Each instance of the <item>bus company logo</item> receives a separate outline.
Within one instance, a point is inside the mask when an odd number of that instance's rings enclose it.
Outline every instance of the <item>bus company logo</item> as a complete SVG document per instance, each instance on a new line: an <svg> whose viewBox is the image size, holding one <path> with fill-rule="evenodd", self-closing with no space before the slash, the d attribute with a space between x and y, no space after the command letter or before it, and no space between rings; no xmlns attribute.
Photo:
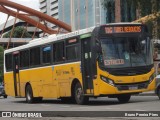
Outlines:
<svg viewBox="0 0 160 120"><path fill-rule="evenodd" d="M56 70L56 72L57 76L63 75L62 74L62 70Z"/></svg>
<svg viewBox="0 0 160 120"><path fill-rule="evenodd" d="M72 75L75 75L75 71L73 67L71 67L71 71Z"/></svg>
<svg viewBox="0 0 160 120"><path fill-rule="evenodd" d="M9 117L9 118L12 117L11 114L11 112L2 112L2 117L6 118Z"/></svg>

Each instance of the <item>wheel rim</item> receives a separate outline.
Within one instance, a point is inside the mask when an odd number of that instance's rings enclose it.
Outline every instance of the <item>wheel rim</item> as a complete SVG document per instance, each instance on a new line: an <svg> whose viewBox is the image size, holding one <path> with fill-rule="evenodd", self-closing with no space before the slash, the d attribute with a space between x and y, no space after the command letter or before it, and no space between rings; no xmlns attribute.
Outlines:
<svg viewBox="0 0 160 120"><path fill-rule="evenodd" d="M160 98L160 90L159 88L158 94L159 100Z"/></svg>
<svg viewBox="0 0 160 120"><path fill-rule="evenodd" d="M81 100L82 96L82 88L78 88L76 94L78 100Z"/></svg>
<svg viewBox="0 0 160 120"><path fill-rule="evenodd" d="M29 91L27 91L27 100L30 101L31 100L31 96Z"/></svg>

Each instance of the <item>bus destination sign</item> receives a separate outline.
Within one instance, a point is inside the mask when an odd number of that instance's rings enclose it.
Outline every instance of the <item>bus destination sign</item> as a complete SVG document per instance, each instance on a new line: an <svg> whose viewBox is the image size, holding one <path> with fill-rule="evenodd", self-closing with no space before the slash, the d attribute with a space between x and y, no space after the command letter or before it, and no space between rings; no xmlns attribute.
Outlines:
<svg viewBox="0 0 160 120"><path fill-rule="evenodd" d="M119 33L140 33L142 30L141 26L113 26L109 27L105 27L105 32L106 34Z"/></svg>

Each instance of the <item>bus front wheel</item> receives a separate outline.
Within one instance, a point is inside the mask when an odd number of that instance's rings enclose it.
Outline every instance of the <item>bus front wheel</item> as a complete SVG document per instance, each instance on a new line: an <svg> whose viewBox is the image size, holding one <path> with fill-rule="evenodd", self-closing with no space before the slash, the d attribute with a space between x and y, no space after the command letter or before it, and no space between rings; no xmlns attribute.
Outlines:
<svg viewBox="0 0 160 120"><path fill-rule="evenodd" d="M160 86L157 93L157 94L160 100Z"/></svg>
<svg viewBox="0 0 160 120"><path fill-rule="evenodd" d="M129 101L131 97L131 95L119 95L117 98L120 103L125 103L129 102Z"/></svg>
<svg viewBox="0 0 160 120"><path fill-rule="evenodd" d="M84 97L84 93L81 85L79 82L75 85L75 94L74 92L75 96L74 94L76 103L82 105L88 103L89 99L89 97L85 96Z"/></svg>
<svg viewBox="0 0 160 120"><path fill-rule="evenodd" d="M7 98L7 95L2 96L5 98Z"/></svg>
<svg viewBox="0 0 160 120"><path fill-rule="evenodd" d="M26 102L29 103L33 103L34 99L33 97L33 93L32 89L30 85L27 85L26 90Z"/></svg>

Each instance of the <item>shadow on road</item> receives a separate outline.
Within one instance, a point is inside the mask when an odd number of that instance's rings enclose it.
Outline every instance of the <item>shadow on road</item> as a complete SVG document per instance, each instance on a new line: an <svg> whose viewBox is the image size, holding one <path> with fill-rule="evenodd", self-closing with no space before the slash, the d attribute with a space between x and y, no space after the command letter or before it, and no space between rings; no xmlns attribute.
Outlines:
<svg viewBox="0 0 160 120"><path fill-rule="evenodd" d="M144 97L144 99L132 99L127 103L119 103L117 99L101 99L103 100L95 99L91 99L86 106L95 106L112 105L125 104L138 103L143 102L141 103L146 102L150 102L151 100L148 99L147 101ZM68 102L62 102L61 100L57 99L46 99L42 100L43 101L36 103L32 103L35 104L58 104L65 105L63 104L77 105L77 104L70 102L66 101ZM17 103L28 104L25 100L19 100L17 99L16 101L12 101L13 103ZM152 101L156 101L158 100L158 98L154 100L152 98Z"/></svg>
<svg viewBox="0 0 160 120"><path fill-rule="evenodd" d="M101 106L106 105L113 105L122 104L117 101L109 101L105 100L107 101L90 101L84 106L99 106L103 105ZM67 102L63 102L60 100L43 100L43 101L36 103L32 103L35 104L53 104L68 105L78 105L75 103ZM25 102L27 101L12 101L12 103L16 103L29 104Z"/></svg>

